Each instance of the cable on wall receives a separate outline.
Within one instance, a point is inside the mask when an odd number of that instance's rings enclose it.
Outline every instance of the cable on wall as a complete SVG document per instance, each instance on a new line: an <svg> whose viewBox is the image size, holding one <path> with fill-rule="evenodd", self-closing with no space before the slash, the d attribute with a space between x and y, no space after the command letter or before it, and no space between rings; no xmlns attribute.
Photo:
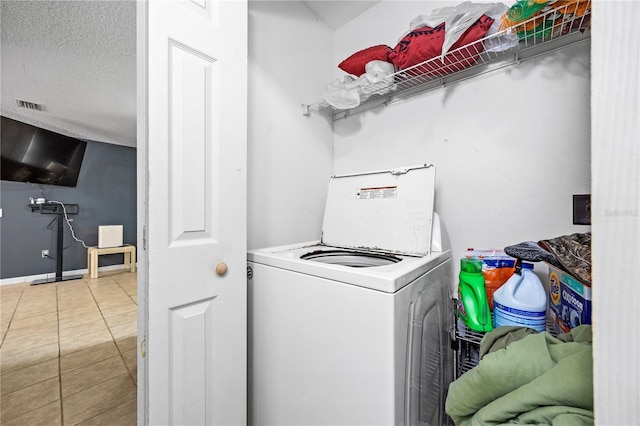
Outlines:
<svg viewBox="0 0 640 426"><path fill-rule="evenodd" d="M65 220L70 229L72 238L76 241L82 243L83 247L88 249L90 247L86 245L84 241L76 237L72 226L71 223L72 220L68 217L65 205L62 202L53 200L49 200L50 203L55 203L61 205L64 213Z"/></svg>

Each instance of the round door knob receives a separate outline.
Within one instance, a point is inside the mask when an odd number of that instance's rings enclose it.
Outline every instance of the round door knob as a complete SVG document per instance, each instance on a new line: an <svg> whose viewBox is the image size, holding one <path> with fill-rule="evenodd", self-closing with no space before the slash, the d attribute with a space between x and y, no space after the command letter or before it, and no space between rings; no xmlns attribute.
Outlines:
<svg viewBox="0 0 640 426"><path fill-rule="evenodd" d="M228 267L227 266L224 262L222 262L218 264L215 269L217 274L220 276L224 275L227 271Z"/></svg>

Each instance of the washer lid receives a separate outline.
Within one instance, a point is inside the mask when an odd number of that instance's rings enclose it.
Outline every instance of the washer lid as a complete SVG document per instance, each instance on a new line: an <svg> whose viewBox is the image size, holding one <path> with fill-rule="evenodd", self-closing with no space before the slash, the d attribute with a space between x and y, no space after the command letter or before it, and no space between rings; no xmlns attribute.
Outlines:
<svg viewBox="0 0 640 426"><path fill-rule="evenodd" d="M435 167L432 163L396 169L346 175L337 175L331 177L324 215L322 233L322 243L329 246L394 252L406 254L425 255L430 252L435 186Z"/></svg>

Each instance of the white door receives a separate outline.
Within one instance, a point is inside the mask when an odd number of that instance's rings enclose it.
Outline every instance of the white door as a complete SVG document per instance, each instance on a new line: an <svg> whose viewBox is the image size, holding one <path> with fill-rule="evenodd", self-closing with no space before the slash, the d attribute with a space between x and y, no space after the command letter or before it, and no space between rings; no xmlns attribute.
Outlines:
<svg viewBox="0 0 640 426"><path fill-rule="evenodd" d="M139 421L150 424L241 424L246 422L246 168L247 0L172 0L150 0L138 3L138 17L139 208L141 235L144 244L138 262L142 264L139 288L141 354L139 358Z"/></svg>

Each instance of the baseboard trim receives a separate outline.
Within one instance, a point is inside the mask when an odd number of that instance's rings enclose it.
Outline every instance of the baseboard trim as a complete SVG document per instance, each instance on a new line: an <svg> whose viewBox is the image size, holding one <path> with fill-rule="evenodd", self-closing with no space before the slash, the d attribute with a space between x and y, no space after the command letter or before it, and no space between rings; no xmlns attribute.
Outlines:
<svg viewBox="0 0 640 426"><path fill-rule="evenodd" d="M46 279L55 277L55 272L52 273L18 277L0 279L0 286L14 284L29 282L40 279ZM62 277L68 276L79 275L88 275L88 269L83 269L67 271L63 271ZM122 269L124 265L111 265L107 266L99 267L97 271L106 271ZM86 278L91 279L87 276Z"/></svg>

